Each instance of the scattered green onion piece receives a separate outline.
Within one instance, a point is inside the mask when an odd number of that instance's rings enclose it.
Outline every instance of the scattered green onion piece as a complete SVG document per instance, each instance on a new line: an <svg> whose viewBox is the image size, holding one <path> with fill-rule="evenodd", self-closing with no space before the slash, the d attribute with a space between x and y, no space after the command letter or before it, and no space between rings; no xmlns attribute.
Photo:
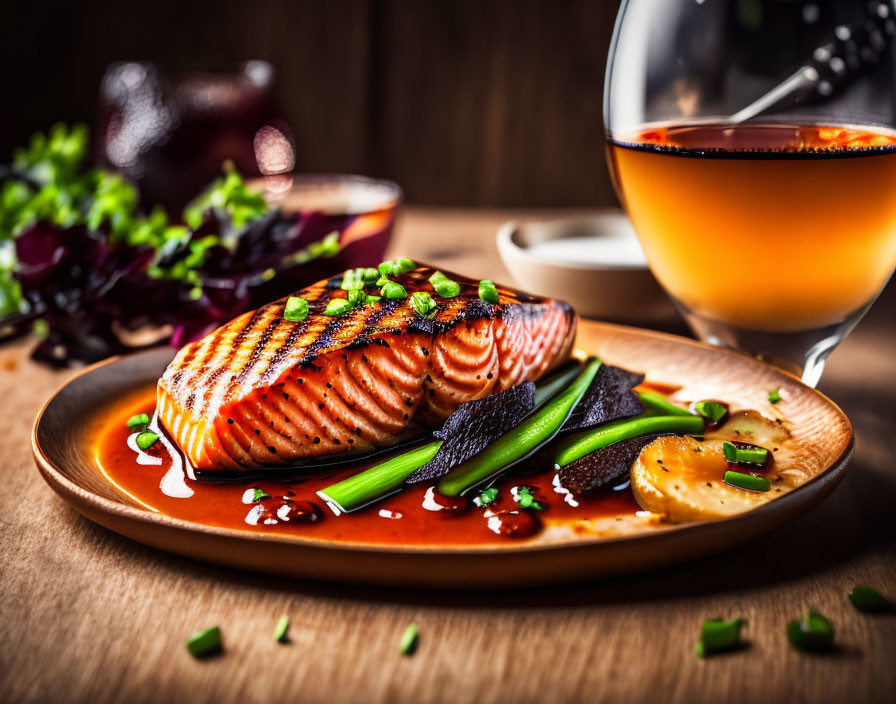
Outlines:
<svg viewBox="0 0 896 704"><path fill-rule="evenodd" d="M350 291L353 290L361 290L364 286L364 282L361 275L362 270L358 269L348 269L345 273L340 287L344 290Z"/></svg>
<svg viewBox="0 0 896 704"><path fill-rule="evenodd" d="M190 653L195 657L202 657L220 651L222 646L221 634L219 626L215 626L210 628L194 633L187 638L186 645Z"/></svg>
<svg viewBox="0 0 896 704"><path fill-rule="evenodd" d="M811 609L807 609L806 615L800 620L792 620L787 625L787 636L792 646L801 650L818 651L829 650L833 645L835 631L830 621Z"/></svg>
<svg viewBox="0 0 896 704"><path fill-rule="evenodd" d="M364 304L367 305L381 301L382 296L372 295L366 295L364 300Z"/></svg>
<svg viewBox="0 0 896 704"><path fill-rule="evenodd" d="M708 654L726 651L740 646L740 630L746 622L743 618L736 618L727 621L714 619L704 621L701 629L701 633L695 649L698 657L703 658Z"/></svg>
<svg viewBox="0 0 896 704"><path fill-rule="evenodd" d="M455 467L437 483L437 491L447 496L458 496L522 459L553 438L560 430L590 385L601 364L600 359L590 358L570 385L522 422L470 459Z"/></svg>
<svg viewBox="0 0 896 704"><path fill-rule="evenodd" d="M416 263L409 258L404 257L394 261L385 261L378 265L378 271L383 277L396 276L413 271L416 267Z"/></svg>
<svg viewBox="0 0 896 704"><path fill-rule="evenodd" d="M403 286L394 282L388 281L381 287L381 295L390 300L397 299L403 299L407 297L407 292Z"/></svg>
<svg viewBox="0 0 896 704"><path fill-rule="evenodd" d="M478 499L479 506L486 506L492 503L497 499L498 493L498 489L495 487L491 487L482 491L479 496Z"/></svg>
<svg viewBox="0 0 896 704"><path fill-rule="evenodd" d="M270 495L262 489L258 488L254 488L252 502L258 502L271 497Z"/></svg>
<svg viewBox="0 0 896 704"><path fill-rule="evenodd" d="M487 279L479 281L478 290L478 295L481 300L493 304L499 303L499 294L495 285L492 281Z"/></svg>
<svg viewBox="0 0 896 704"><path fill-rule="evenodd" d="M445 298L453 298L460 294L460 285L455 281L448 278L440 271L436 271L433 275L429 277L429 281L438 295Z"/></svg>
<svg viewBox="0 0 896 704"><path fill-rule="evenodd" d="M309 313L309 304L307 300L301 297L295 296L290 296L287 300L284 310L284 320L291 322L300 322L306 319Z"/></svg>
<svg viewBox="0 0 896 704"><path fill-rule="evenodd" d="M768 399L771 404L776 404L782 400L779 390L774 390L769 392Z"/></svg>
<svg viewBox="0 0 896 704"><path fill-rule="evenodd" d="M770 489L770 483L768 478L729 470L725 472L723 479L724 483L745 490L759 492L768 492Z"/></svg>
<svg viewBox="0 0 896 704"><path fill-rule="evenodd" d="M391 280L386 276L381 276L376 280L375 285L381 287L387 285L385 284L391 283Z"/></svg>
<svg viewBox="0 0 896 704"><path fill-rule="evenodd" d="M645 406L645 410L655 415L669 415L692 416L694 415L688 410L672 403L663 395L654 391L646 390L637 392L642 402Z"/></svg>
<svg viewBox="0 0 896 704"><path fill-rule="evenodd" d="M149 425L150 421L149 415L144 413L142 414L137 414L130 417L127 421L127 427L133 431L143 430Z"/></svg>
<svg viewBox="0 0 896 704"><path fill-rule="evenodd" d="M378 264L378 271L382 277L387 277L398 274L397 273L393 266L394 263L390 261L386 261Z"/></svg>
<svg viewBox="0 0 896 704"><path fill-rule="evenodd" d="M398 455L349 478L318 491L317 495L326 502L334 504L341 512L348 512L358 509L399 489L407 477L418 468L423 466L433 458L441 445L442 441L434 441Z"/></svg>
<svg viewBox="0 0 896 704"><path fill-rule="evenodd" d="M694 411L698 414L714 422L718 422L727 414L727 410L725 406L715 401L708 400L699 401L694 404Z"/></svg>
<svg viewBox="0 0 896 704"><path fill-rule="evenodd" d="M361 278L364 283L369 285L374 284L378 280L380 275L378 270L376 268L368 267L361 270Z"/></svg>
<svg viewBox="0 0 896 704"><path fill-rule="evenodd" d="M344 299L333 299L328 302L323 314L334 316L342 314L350 310L352 307L348 300Z"/></svg>
<svg viewBox="0 0 896 704"><path fill-rule="evenodd" d="M768 457L768 450L757 446L753 446L741 447L727 441L723 443L723 453L726 459L730 462L739 464L744 463L759 465L764 465Z"/></svg>
<svg viewBox="0 0 896 704"><path fill-rule="evenodd" d="M417 291L411 295L411 303L417 313L424 317L428 316L437 309L437 305L430 294L426 292Z"/></svg>
<svg viewBox="0 0 896 704"><path fill-rule="evenodd" d="M848 598L856 609L866 612L884 612L891 610L891 605L888 599L875 589L864 586L857 586L849 593Z"/></svg>
<svg viewBox="0 0 896 704"><path fill-rule="evenodd" d="M538 511L543 510L543 506L535 500L535 498L528 486L524 485L517 487L517 497L519 507L523 509L530 509Z"/></svg>
<svg viewBox="0 0 896 704"><path fill-rule="evenodd" d="M407 273L415 269L417 265L412 259L406 257L402 257L397 261L399 273Z"/></svg>
<svg viewBox="0 0 896 704"><path fill-rule="evenodd" d="M136 439L136 444L140 450L145 451L156 442L157 442L159 438L157 434L151 431L144 431L139 434Z"/></svg>
<svg viewBox="0 0 896 704"><path fill-rule="evenodd" d="M554 463L562 467L586 455L620 441L651 433L676 433L694 435L702 435L704 428L704 418L688 413L684 415L656 416L643 415L611 422L593 429L571 435L559 442L554 451Z"/></svg>
<svg viewBox="0 0 896 704"><path fill-rule="evenodd" d="M282 615L278 621L274 631L274 640L278 642L286 642L287 638L287 634L290 624L290 618L286 615Z"/></svg>
<svg viewBox="0 0 896 704"><path fill-rule="evenodd" d="M347 299L349 303L353 308L360 306L364 304L366 300L366 295L363 290L359 289L357 290L350 290L347 295Z"/></svg>
<svg viewBox="0 0 896 704"><path fill-rule="evenodd" d="M419 638L419 627L414 623L410 623L405 630L400 641L400 651L402 655L409 656L413 654L416 650Z"/></svg>

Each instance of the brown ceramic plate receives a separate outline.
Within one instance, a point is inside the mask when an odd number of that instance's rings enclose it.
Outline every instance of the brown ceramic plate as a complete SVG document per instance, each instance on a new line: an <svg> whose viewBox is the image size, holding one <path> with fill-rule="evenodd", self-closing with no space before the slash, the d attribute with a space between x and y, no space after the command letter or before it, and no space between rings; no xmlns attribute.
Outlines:
<svg viewBox="0 0 896 704"><path fill-rule="evenodd" d="M527 541L485 546L413 546L340 543L317 538L266 535L197 524L147 510L116 489L100 471L87 438L100 411L112 400L157 379L173 355L171 350L159 349L104 362L90 367L59 390L38 415L33 432L33 453L43 477L66 502L88 518L116 532L153 547L202 560L238 568L307 578L393 585L455 587L507 587L604 577L654 568L718 552L749 541L784 524L814 507L833 490L848 468L854 449L853 429L843 412L822 394L801 384L796 378L746 356L666 334L582 320L577 345L613 364L648 372L648 380L682 386L701 396L735 400L747 407L768 407L767 390L780 388L785 400L771 409L789 420L794 438L810 452L817 469L804 485L754 510L725 520L648 528L613 537L550 532ZM540 568L532 570L534 557Z"/></svg>

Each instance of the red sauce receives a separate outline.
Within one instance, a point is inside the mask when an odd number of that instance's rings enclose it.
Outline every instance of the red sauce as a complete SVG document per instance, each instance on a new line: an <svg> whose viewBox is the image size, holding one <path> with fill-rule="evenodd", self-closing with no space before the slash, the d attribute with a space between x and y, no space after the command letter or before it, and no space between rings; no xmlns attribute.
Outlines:
<svg viewBox="0 0 896 704"><path fill-rule="evenodd" d="M494 483L499 490L498 499L486 508L478 507L470 500L463 511L430 511L422 508L428 484L416 485L355 512L336 516L314 492L345 478L382 459L288 479L259 479L218 482L185 480L194 494L188 498L175 498L162 493L159 483L171 464L160 442L151 447L147 453L163 458L163 465L150 466L137 464L137 456L128 446L126 420L135 413L154 413L155 387L147 387L115 403L98 419L93 440L98 461L105 475L121 490L146 507L172 517L208 525L262 533L299 535L344 542L429 545L501 543L509 539L522 540L538 533L543 525L563 523L575 526L584 520L632 514L639 510L630 490L599 490L575 497L578 507L566 503L562 494L554 492L554 471L527 474L525 465ZM544 509L531 517L522 515L511 494L511 487L527 484ZM257 503L243 503L244 493L257 487L270 496ZM254 510L262 515L255 525L246 522L247 514ZM488 520L493 513L501 516L500 520ZM290 520L278 518L278 509ZM265 524L264 519L277 521Z"/></svg>

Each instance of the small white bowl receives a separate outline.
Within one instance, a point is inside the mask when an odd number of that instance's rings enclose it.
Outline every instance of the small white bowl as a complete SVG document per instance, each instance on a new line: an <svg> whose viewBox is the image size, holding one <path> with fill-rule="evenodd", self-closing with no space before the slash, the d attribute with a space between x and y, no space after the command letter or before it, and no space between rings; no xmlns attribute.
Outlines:
<svg viewBox="0 0 896 704"><path fill-rule="evenodd" d="M616 321L646 324L665 322L677 318L673 306L647 267L647 263L628 217L617 209L585 218L523 223L511 221L502 225L497 234L497 246L503 261L521 288L569 302L581 316Z"/></svg>

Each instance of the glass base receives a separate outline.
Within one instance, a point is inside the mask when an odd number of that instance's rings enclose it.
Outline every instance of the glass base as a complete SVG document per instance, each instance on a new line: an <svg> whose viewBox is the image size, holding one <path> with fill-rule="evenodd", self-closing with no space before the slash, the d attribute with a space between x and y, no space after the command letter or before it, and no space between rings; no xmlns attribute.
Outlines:
<svg viewBox="0 0 896 704"><path fill-rule="evenodd" d="M696 336L704 342L749 354L800 377L805 384L814 388L819 383L827 357L840 342L855 326L868 310L873 300L841 321L815 329L793 332L764 332L744 329L697 314L673 298L675 305Z"/></svg>

